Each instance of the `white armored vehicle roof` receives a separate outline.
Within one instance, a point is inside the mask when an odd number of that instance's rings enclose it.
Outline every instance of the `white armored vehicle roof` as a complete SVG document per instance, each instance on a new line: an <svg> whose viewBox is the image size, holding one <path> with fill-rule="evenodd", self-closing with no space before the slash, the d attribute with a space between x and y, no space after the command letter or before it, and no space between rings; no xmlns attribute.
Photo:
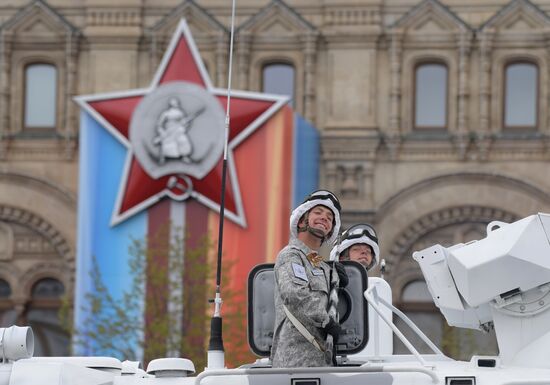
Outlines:
<svg viewBox="0 0 550 385"><path fill-rule="evenodd" d="M536 214L510 224L495 222L489 224L486 238L468 243L446 247L436 245L415 253L414 257L419 263L434 301L451 326L484 330L495 327L500 356L473 356L470 361L458 361L448 358L409 320L391 304L391 298L380 284L368 284L365 275L352 263L345 267L352 279L344 295L342 313L347 315L343 321L343 343L338 346L339 366L319 368L271 368L268 358L273 317L271 290L273 286L271 265L261 265L252 271L249 281L249 342L252 350L262 357L254 363L233 369L215 367L210 361L208 370L196 374L193 363L185 359L160 359L152 361L145 372L138 364L106 357L32 357L33 343L32 331L28 328L0 328L0 385L56 384L107 385L152 384L269 385L273 384L304 385L362 384L387 385L431 384L458 385L550 384L550 296L550 214ZM394 325L388 310L401 317L432 350L433 354L420 354ZM392 330L410 351L407 355L385 355L382 339L371 337L385 335L384 328Z"/></svg>

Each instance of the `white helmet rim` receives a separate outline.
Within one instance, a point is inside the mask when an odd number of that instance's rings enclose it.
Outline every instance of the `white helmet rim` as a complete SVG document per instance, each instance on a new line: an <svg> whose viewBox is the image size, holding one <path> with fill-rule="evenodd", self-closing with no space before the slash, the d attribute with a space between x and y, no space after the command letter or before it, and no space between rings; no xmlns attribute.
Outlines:
<svg viewBox="0 0 550 385"><path fill-rule="evenodd" d="M325 239L324 243L333 244L336 240L338 236L341 224L340 213L336 208L333 203L330 199L315 199L309 200L301 204L294 209L290 217L290 233L292 237L297 238L298 236L298 232L297 227L299 222L303 215L307 213L311 209L319 205L325 206L331 210L334 216L334 225L330 237L326 238Z"/></svg>
<svg viewBox="0 0 550 385"><path fill-rule="evenodd" d="M372 247L373 251L374 257L367 269L370 269L374 267L379 264L380 252L378 244L374 240L364 235L359 238L345 239L339 244L334 247L331 251L330 256L330 260L339 260L341 254L347 249L352 246L356 244L366 244Z"/></svg>

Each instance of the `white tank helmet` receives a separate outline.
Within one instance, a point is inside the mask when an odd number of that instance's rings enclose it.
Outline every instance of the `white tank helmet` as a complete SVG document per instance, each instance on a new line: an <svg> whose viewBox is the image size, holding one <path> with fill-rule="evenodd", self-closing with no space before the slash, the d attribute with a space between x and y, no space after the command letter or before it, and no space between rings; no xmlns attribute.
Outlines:
<svg viewBox="0 0 550 385"><path fill-rule="evenodd" d="M376 232L372 226L368 224L357 224L352 226L341 235L339 243L334 246L330 254L330 260L340 260L340 258L345 256L351 246L357 244L367 244L373 249L373 258L369 266L367 266L367 271L379 264L380 256L380 252L378 242L378 238Z"/></svg>
<svg viewBox="0 0 550 385"><path fill-rule="evenodd" d="M337 197L331 192L327 190L317 190L308 195L301 204L292 211L290 218L290 233L292 237L297 238L298 234L298 224L301 218L313 208L319 205L325 206L331 210L333 214L333 224L331 232L321 241L329 243L327 244L333 244L337 238L339 233L341 222L340 216L341 206Z"/></svg>

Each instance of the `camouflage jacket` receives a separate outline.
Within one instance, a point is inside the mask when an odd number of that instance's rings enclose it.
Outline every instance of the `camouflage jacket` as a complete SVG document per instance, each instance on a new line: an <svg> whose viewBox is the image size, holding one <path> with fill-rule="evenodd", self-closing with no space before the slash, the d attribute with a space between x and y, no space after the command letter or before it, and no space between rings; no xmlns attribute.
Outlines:
<svg viewBox="0 0 550 385"><path fill-rule="evenodd" d="M315 338L320 346L324 351L326 336L322 329L330 320L327 312L330 288L330 268L324 261L317 269L306 257L312 251L303 242L294 238L278 254L274 269L275 275L275 287L274 294L276 318L271 356L273 367L303 367L328 366L332 364L326 362L324 353L320 351L299 332L287 317L282 306L284 304L287 308L308 330Z"/></svg>

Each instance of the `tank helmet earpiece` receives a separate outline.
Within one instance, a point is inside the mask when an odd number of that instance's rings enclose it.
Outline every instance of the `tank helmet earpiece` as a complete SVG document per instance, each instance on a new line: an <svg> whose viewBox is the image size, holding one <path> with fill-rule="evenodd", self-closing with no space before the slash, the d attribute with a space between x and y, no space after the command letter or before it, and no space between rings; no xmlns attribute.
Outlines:
<svg viewBox="0 0 550 385"><path fill-rule="evenodd" d="M298 235L298 225L303 216L309 213L311 209L319 205L325 206L331 210L333 214L333 224L331 232L323 239L323 242L328 242L329 244L333 244L338 236L341 222L340 217L341 206L337 197L331 192L327 190L317 190L308 195L300 205L294 209L290 217L290 232L291 236L296 238Z"/></svg>
<svg viewBox="0 0 550 385"><path fill-rule="evenodd" d="M379 264L380 257L380 253L377 234L373 227L368 224L364 223L362 224L357 224L352 226L347 230L343 232L337 245L335 245L330 254L330 260L338 260L353 244L366 244L372 248L373 252L373 259L367 269L370 269Z"/></svg>

